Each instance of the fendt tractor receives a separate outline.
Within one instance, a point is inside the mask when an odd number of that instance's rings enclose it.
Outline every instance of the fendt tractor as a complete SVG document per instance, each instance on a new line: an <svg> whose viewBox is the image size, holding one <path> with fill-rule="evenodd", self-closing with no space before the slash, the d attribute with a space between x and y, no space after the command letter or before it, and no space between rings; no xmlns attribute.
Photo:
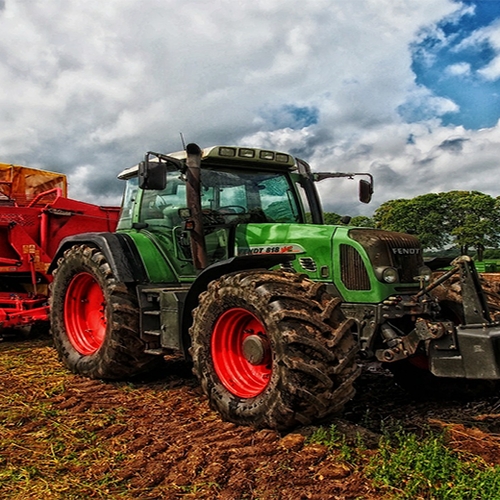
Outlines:
<svg viewBox="0 0 500 500"><path fill-rule="evenodd" d="M74 200L67 197L67 180L65 175L58 173L9 164L0 164L0 339L13 335L28 334L48 330L49 313L48 296L48 285L53 278L47 271L61 240L68 236L79 232L98 231L111 231L115 229L120 211L119 207L102 207Z"/></svg>
<svg viewBox="0 0 500 500"><path fill-rule="evenodd" d="M183 152L167 155L149 152L143 161L118 175L126 182L121 215L116 232L78 234L63 240L52 265L51 323L54 342L63 362L74 372L93 378L116 379L144 372L172 357L182 356L190 362L212 407L225 419L237 423L282 430L336 414L353 396L360 358L376 360L401 369L414 367L438 377L493 380L500 378L497 348L500 327L490 319L487 303L472 261L462 256L438 281L430 282L431 271L424 263L418 239L412 235L344 225L325 225L315 182L334 177L353 177L358 174L313 173L307 163L288 154L253 148L217 146L202 150L190 143ZM433 292L458 273L465 304L440 302ZM370 175L359 183L360 200L368 203L374 186Z"/></svg>

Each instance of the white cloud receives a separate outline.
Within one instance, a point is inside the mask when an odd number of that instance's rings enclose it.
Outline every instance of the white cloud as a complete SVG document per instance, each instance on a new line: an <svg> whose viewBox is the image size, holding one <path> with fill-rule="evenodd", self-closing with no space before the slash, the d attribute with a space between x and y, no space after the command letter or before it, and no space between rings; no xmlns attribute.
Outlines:
<svg viewBox="0 0 500 500"><path fill-rule="evenodd" d="M490 63L478 71L478 75L479 74L487 80L492 81L500 79L500 55L493 59Z"/></svg>
<svg viewBox="0 0 500 500"><path fill-rule="evenodd" d="M465 62L460 62L462 63L457 63L449 66L445 69L446 73L452 76L467 76L471 74L471 66L470 64Z"/></svg>
<svg viewBox="0 0 500 500"><path fill-rule="evenodd" d="M455 170L454 180L474 181L468 171L472 163L491 160L495 144L493 128L488 135L440 127L439 116L458 110L456 104L417 85L411 67L411 47L426 26L433 29L443 17L469 15L472 9L450 0L352 0L345 2L330 0L257 0L250 2L186 0L107 0L33 2L29 0L8 0L0 14L0 76L2 83L0 98L0 159L59 170L70 173L70 192L79 198L117 201L122 184L114 179L118 171L139 161L146 150L172 151L180 148L179 132L204 147L216 143L244 142L303 154L319 170L368 170L378 175L376 201L444 185L449 181L448 160ZM273 128L272 115L290 105L318 110L318 122L307 127ZM475 148L474 153L462 160L453 155L450 138L465 136L462 153ZM400 110L413 106L422 112L422 123L404 124ZM492 31L482 35L492 42L497 39ZM449 71L466 71L466 67L457 65Z"/></svg>
<svg viewBox="0 0 500 500"><path fill-rule="evenodd" d="M500 78L500 19L487 26L479 29L478 29L456 46L455 51L459 52L460 51L472 47L482 48L480 46L487 44L490 49L496 54L490 62L478 70L478 74L487 80L492 81L496 80Z"/></svg>
<svg viewBox="0 0 500 500"><path fill-rule="evenodd" d="M364 207L357 202L355 184L337 180L318 184L326 210L354 215L358 213L371 214L378 205L389 199L409 198L429 192L439 192L455 190L476 190L496 196L500 195L500 190L495 180L500 168L500 120L496 126L475 131L467 130L462 127L445 127L436 122L407 124L399 123L387 124L372 130L366 130L354 138L336 141L334 147L322 146L315 149L308 161L316 171L369 172L375 176L375 192L372 205ZM294 148L308 150L308 142L318 135L315 125L301 130L292 131L288 129L267 133L259 133L246 139L246 143L264 147L278 145L285 151Z"/></svg>

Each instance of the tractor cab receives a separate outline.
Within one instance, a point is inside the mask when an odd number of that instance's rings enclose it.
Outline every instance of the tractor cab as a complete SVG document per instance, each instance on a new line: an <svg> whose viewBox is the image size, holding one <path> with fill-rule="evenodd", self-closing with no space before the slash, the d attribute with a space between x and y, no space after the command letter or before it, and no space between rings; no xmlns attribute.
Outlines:
<svg viewBox="0 0 500 500"><path fill-rule="evenodd" d="M307 164L284 153L253 148L218 146L201 150L195 145L189 145L185 151L167 155L148 153L144 162L121 173L118 177L127 181L124 197L122 215L118 226L119 230L137 229L152 234L166 246L168 255L176 255L177 266L181 263L185 274L187 263L193 262L195 268L202 269L211 264L234 256L234 237L237 226L244 224L305 224L307 211L312 215L313 222L322 223L322 211L312 182L328 177L340 176L340 174L326 173L321 179L313 177ZM367 181L361 181L360 190L367 187ZM373 190L370 183L368 191Z"/></svg>

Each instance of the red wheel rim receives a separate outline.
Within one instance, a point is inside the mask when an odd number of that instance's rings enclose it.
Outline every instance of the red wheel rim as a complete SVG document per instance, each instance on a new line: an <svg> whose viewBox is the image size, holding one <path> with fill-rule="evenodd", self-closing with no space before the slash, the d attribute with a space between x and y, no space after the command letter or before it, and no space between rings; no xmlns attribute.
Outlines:
<svg viewBox="0 0 500 500"><path fill-rule="evenodd" d="M96 352L102 345L104 341L106 332L105 303L104 295L101 287L92 275L84 272L78 274L73 278L68 287L64 303L64 318L67 335L69 340L75 349L82 355L90 355Z"/></svg>
<svg viewBox="0 0 500 500"><path fill-rule="evenodd" d="M233 308L228 310L220 316L216 323L212 334L211 345L212 358L215 371L225 388L234 395L243 398L250 398L255 397L262 393L268 385L272 374L272 359L268 336L262 323L255 315L242 308ZM258 346L260 353L259 359L250 362L243 349L245 341L249 341Z"/></svg>

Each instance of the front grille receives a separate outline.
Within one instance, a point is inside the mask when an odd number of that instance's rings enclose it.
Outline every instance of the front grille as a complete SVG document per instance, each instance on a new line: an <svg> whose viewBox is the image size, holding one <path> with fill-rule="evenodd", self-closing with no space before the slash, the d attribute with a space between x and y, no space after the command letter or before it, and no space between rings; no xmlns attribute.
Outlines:
<svg viewBox="0 0 500 500"><path fill-rule="evenodd" d="M346 288L350 290L369 290L371 289L369 277L364 263L361 256L355 248L349 245L341 244L340 247L341 269L341 279Z"/></svg>
<svg viewBox="0 0 500 500"><path fill-rule="evenodd" d="M415 282L414 278L418 276L418 272L423 263L421 254L420 245L416 246L415 242L415 238L408 235L399 235L396 237L391 237L389 232L389 234L385 239L387 245L392 254L393 267L398 268L401 283Z"/></svg>
<svg viewBox="0 0 500 500"><path fill-rule="evenodd" d="M389 266L398 269L401 284L402 283L414 283L414 279L418 274L419 269L423 264L423 260L420 243L417 237L401 233L380 230L368 229L354 229L349 232L350 237L361 244L366 250L373 266L382 268Z"/></svg>

